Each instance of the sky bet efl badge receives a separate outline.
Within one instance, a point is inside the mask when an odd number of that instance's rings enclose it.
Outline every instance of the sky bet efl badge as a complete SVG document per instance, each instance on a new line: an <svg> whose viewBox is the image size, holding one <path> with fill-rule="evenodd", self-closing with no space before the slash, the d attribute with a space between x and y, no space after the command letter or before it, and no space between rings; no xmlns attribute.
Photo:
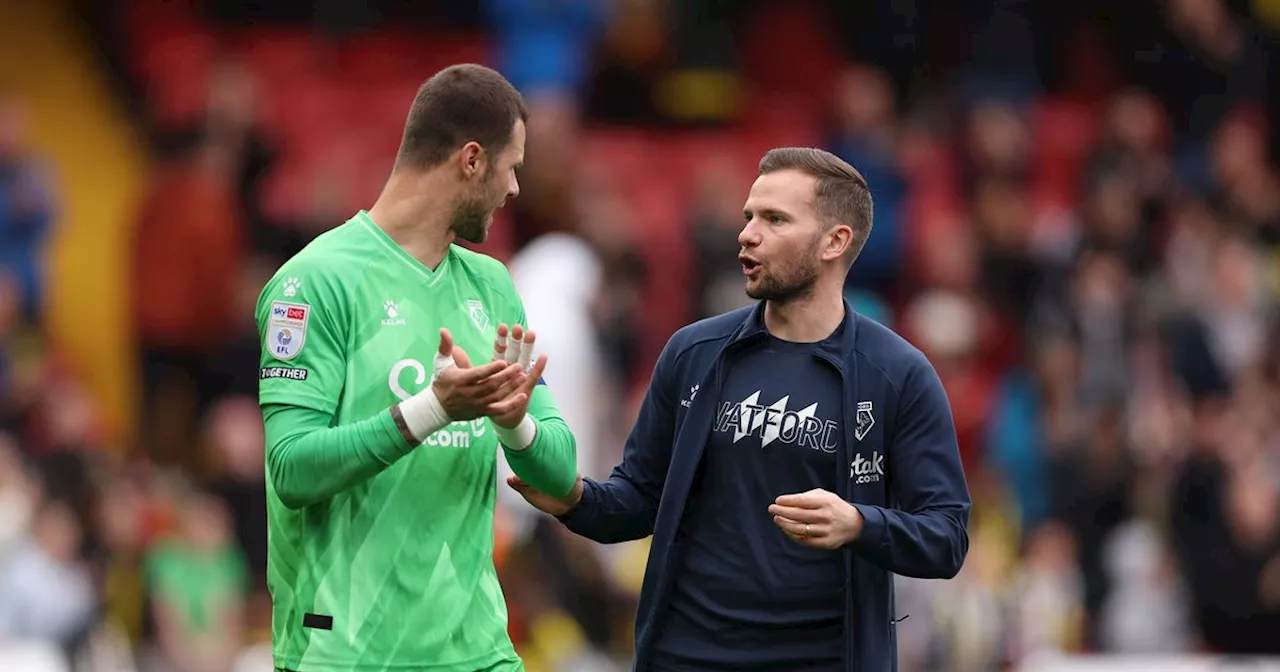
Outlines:
<svg viewBox="0 0 1280 672"><path fill-rule="evenodd" d="M275 359L285 361L292 359L299 353L304 344L310 310L309 305L276 301L271 304L265 347Z"/></svg>

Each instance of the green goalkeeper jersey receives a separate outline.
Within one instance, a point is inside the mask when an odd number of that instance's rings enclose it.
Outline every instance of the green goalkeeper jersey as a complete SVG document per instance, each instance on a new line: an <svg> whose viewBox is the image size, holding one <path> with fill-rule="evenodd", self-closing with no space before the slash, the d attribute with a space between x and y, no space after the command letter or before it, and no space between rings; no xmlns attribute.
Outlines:
<svg viewBox="0 0 1280 672"><path fill-rule="evenodd" d="M498 324L525 324L523 309L506 268L499 261L454 245L433 271L399 247L362 211L343 225L322 235L282 267L261 293L256 312L262 343L260 391L268 442L269 587L273 601L273 652L277 666L293 670L404 670L463 671L522 669L507 632L507 611L493 561L498 440L488 418L449 424L417 446L408 445L396 429L389 408L430 385L440 328L446 326L476 364L491 359ZM567 493L576 475L574 442L543 384L533 394L529 412L538 422L537 439L527 450L504 450L515 472L552 494Z"/></svg>

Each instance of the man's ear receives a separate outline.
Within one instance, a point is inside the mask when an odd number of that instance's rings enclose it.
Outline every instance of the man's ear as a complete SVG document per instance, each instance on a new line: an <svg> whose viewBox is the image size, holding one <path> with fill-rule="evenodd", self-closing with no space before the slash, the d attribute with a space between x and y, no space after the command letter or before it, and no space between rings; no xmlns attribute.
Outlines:
<svg viewBox="0 0 1280 672"><path fill-rule="evenodd" d="M470 141L463 145L459 153L458 162L459 168L465 179L472 179L483 175L487 159L487 155L483 147L475 141Z"/></svg>
<svg viewBox="0 0 1280 672"><path fill-rule="evenodd" d="M826 245L823 252L822 258L825 260L832 260L844 257L852 244L853 234L852 230L848 225L840 224L833 227L827 232L826 239Z"/></svg>

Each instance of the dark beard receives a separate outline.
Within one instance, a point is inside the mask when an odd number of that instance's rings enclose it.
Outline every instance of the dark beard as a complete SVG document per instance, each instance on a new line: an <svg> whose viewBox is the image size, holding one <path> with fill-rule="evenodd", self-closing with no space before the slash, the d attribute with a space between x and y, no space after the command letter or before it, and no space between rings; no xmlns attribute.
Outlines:
<svg viewBox="0 0 1280 672"><path fill-rule="evenodd" d="M801 263L788 267L777 275L764 275L757 287L747 289L747 295L754 300L762 300L779 304L788 303L804 297L811 293L819 275L818 259L810 258Z"/></svg>
<svg viewBox="0 0 1280 672"><path fill-rule="evenodd" d="M486 240L488 231L491 212L480 199L469 197L460 198L455 206L451 218L450 227L458 239L475 244L481 244Z"/></svg>

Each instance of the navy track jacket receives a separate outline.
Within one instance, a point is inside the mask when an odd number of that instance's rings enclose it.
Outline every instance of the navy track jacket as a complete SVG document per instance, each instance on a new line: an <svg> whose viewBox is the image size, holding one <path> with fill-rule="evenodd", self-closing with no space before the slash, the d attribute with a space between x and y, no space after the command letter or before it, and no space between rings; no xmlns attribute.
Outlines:
<svg viewBox="0 0 1280 672"><path fill-rule="evenodd" d="M922 353L888 328L858 314L846 303L843 338L818 354L840 374L843 385L843 428L855 428L837 457L839 495L859 508L866 522L860 538L842 550L846 565L845 668L850 672L881 672L898 669L892 574L921 578L952 578L960 570L969 548L967 530L971 501L960 461L952 414L938 375ZM661 628L680 557L676 534L712 424L725 373L743 351L759 345L765 335L762 303L685 326L671 337L658 360L639 415L625 446L623 461L603 483L585 479L583 499L562 521L573 532L601 543L617 543L653 536L636 619L636 672L648 670L648 650L657 629ZM875 453L883 458L884 479L861 479L855 464L864 465Z"/></svg>

